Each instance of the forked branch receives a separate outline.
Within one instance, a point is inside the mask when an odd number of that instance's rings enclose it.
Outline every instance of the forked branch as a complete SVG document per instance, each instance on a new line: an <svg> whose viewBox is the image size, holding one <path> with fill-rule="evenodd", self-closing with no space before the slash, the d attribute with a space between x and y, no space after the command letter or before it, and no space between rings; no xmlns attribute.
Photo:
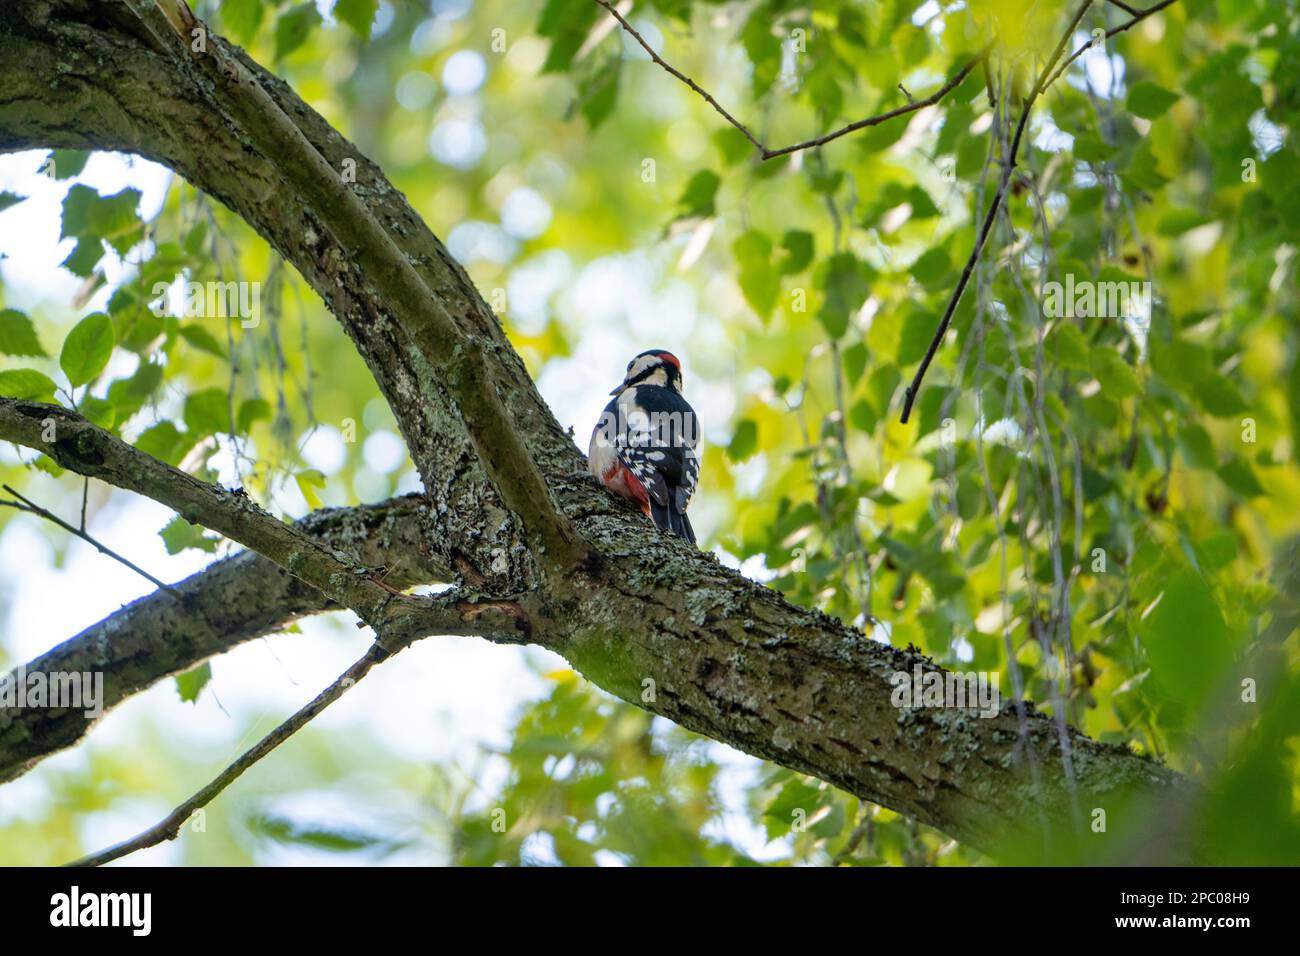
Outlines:
<svg viewBox="0 0 1300 956"><path fill-rule="evenodd" d="M900 421L907 423L926 372L946 336L954 314L990 233L1017 162L1018 151L1031 110L1042 91L1059 77L1069 65L1092 45L1092 40L1082 46L1053 73L1092 0L1085 0L1074 16L1024 102L1008 154L1003 158L1000 179L973 247L925 354L906 391ZM1177 0L1164 0L1154 6L1138 13L1130 20L1106 33L1107 37L1123 32L1147 17L1171 5Z"/></svg>
<svg viewBox="0 0 1300 956"><path fill-rule="evenodd" d="M700 96L747 139L758 151L760 159L764 161L823 145L850 133L878 125L892 119L935 105L960 85L988 51L988 47L973 57L936 91L929 96L915 101L903 90L910 102L897 108L859 120L817 137L776 149L768 148L743 124L728 111L709 93L693 80L663 59L646 40L608 0L593 0L606 9L625 31L637 41L653 61Z"/></svg>

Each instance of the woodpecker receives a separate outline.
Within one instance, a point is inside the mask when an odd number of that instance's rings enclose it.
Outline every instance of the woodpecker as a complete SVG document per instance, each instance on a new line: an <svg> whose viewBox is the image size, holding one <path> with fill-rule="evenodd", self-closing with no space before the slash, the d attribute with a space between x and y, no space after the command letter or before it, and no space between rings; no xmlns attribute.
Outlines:
<svg viewBox="0 0 1300 956"><path fill-rule="evenodd" d="M636 501L659 529L667 530L694 544L696 539L686 511L699 477L699 429L695 412L681 394L682 372L680 360L667 350L655 349L640 353L628 365L623 382L610 393L613 397L592 434L589 450L589 470L611 491Z"/></svg>

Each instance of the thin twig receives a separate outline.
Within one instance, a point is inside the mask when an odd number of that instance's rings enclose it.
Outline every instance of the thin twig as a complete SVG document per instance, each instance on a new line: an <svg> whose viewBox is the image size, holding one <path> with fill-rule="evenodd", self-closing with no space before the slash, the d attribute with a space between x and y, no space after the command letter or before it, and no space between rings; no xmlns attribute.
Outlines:
<svg viewBox="0 0 1300 956"><path fill-rule="evenodd" d="M3 490L18 501L0 501L0 506L9 507L36 515L50 521L69 533L85 541L93 546L101 553L117 561L152 583L158 588L169 593L179 601L181 596L170 586L147 572L120 554L107 547L84 530L85 505L83 500L82 528L78 529L51 512L26 498L8 485L2 485Z"/></svg>
<svg viewBox="0 0 1300 956"><path fill-rule="evenodd" d="M1134 17L1138 17L1143 13L1121 0L1106 0L1112 5L1117 7Z"/></svg>
<svg viewBox="0 0 1300 956"><path fill-rule="evenodd" d="M1094 44L1091 40L1077 50L1053 73L1052 71L1091 2L1087 0L1080 8L1026 100L1018 124L1010 152L1004 162L1003 174L971 254L965 266L925 355L907 390L900 421L906 424L925 374L946 334L956 308L968 282L975 263L983 249L1015 166L1017 152L1032 105L1044 89L1056 81L1074 60ZM1107 38L1130 29L1133 25L1178 1L1163 0L1154 6L1135 14L1132 19L1105 33Z"/></svg>
<svg viewBox="0 0 1300 956"><path fill-rule="evenodd" d="M709 93L689 77L664 60L646 40L608 0L594 0L616 19L624 31L634 38L656 64L686 85L716 110L726 121L743 134L759 153L760 159L764 161L826 144L851 132L878 125L891 119L934 105L959 85L988 52L988 46L969 61L936 92L921 100L912 100L911 95L899 83L899 88L908 97L908 104L883 113L860 120L818 137L777 149L769 149L742 123L729 112Z"/></svg>
<svg viewBox="0 0 1300 956"><path fill-rule="evenodd" d="M1178 0L1160 0L1162 1L1147 9L1135 12L1132 19L1106 32L1105 39L1109 39L1132 28L1136 24L1156 13L1172 5ZM1066 59L1051 77L1046 85L1050 86L1084 53L1095 45L1095 41L1090 39Z"/></svg>
<svg viewBox="0 0 1300 956"><path fill-rule="evenodd" d="M184 825L195 812L208 804L251 767L294 734L369 673L372 668L390 655L375 643L367 651L365 655L311 702L278 726L232 763L218 776L189 799L177 807L161 821L133 838L67 865L79 867L100 866L141 850L176 838Z"/></svg>
<svg viewBox="0 0 1300 956"><path fill-rule="evenodd" d="M1034 103L1047 84L1047 77L1063 54L1068 43L1079 23L1091 5L1092 0L1084 0L1057 44L1052 56L1038 76L1034 86L1025 100L1009 150L1003 160L1001 176L973 248L950 298L930 344L906 392L900 422L906 423L926 372L945 337L958 304L990 233L1008 186L1026 125Z"/></svg>

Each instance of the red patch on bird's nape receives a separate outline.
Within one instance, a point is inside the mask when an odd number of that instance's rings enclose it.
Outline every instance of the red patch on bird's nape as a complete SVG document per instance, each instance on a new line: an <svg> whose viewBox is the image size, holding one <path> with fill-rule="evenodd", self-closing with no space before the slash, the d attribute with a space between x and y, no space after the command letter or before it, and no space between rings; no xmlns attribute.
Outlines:
<svg viewBox="0 0 1300 956"><path fill-rule="evenodd" d="M661 352L654 353L660 358L673 364L678 370L680 372L682 368L680 360L676 356L669 352L665 351L661 351Z"/></svg>

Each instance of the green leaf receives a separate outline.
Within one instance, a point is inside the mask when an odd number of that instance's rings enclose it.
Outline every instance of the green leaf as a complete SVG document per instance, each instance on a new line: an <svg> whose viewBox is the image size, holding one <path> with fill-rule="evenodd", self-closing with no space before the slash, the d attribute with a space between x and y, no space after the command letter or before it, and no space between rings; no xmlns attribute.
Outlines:
<svg viewBox="0 0 1300 956"><path fill-rule="evenodd" d="M908 312L903 321L896 361L900 365L906 365L920 361L925 354L933 338L938 319L933 315L919 308L914 308Z"/></svg>
<svg viewBox="0 0 1300 956"><path fill-rule="evenodd" d="M195 444L196 438L179 431L171 421L162 421L145 430L135 441L134 446L139 450L173 466L178 466L183 457Z"/></svg>
<svg viewBox="0 0 1300 956"><path fill-rule="evenodd" d="M275 59L280 60L289 55L305 43L311 32L321 21L321 16L315 3L309 2L300 4L281 14L276 23L274 32L275 44Z"/></svg>
<svg viewBox="0 0 1300 956"><path fill-rule="evenodd" d="M64 343L60 357L60 365L73 388L87 384L99 376L109 361L115 342L112 320L105 313L92 313L84 318L72 329Z"/></svg>
<svg viewBox="0 0 1300 956"><path fill-rule="evenodd" d="M800 230L789 230L783 235L781 247L786 254L780 261L779 270L782 275L791 275L801 272L812 262L814 253L814 239L811 233Z"/></svg>
<svg viewBox="0 0 1300 956"><path fill-rule="evenodd" d="M52 175L56 180L66 180L78 175L83 171L92 152L86 150L64 149L55 149L49 156L41 172Z"/></svg>
<svg viewBox="0 0 1300 956"><path fill-rule="evenodd" d="M825 297L818 317L831 338L839 338L847 330L850 317L860 309L870 290L864 271L864 265L852 253L843 252L833 255L828 263L824 281Z"/></svg>
<svg viewBox="0 0 1300 956"><path fill-rule="evenodd" d="M101 428L108 429L112 428L117 418L113 404L107 400L88 395L82 398L78 405L78 409L89 422Z"/></svg>
<svg viewBox="0 0 1300 956"><path fill-rule="evenodd" d="M169 522L159 533L169 555L175 555L186 549L193 548L209 553L214 553L221 539L217 536L206 534L203 527L189 522L179 515Z"/></svg>
<svg viewBox="0 0 1300 956"><path fill-rule="evenodd" d="M1248 461L1238 456L1234 456L1218 468L1218 474L1227 486L1243 498L1251 498L1265 495L1266 491L1259 481Z"/></svg>
<svg viewBox="0 0 1300 956"><path fill-rule="evenodd" d="M914 278L928 291L934 291L948 284L947 280L953 268L947 252L942 248L936 247L927 250L913 262L910 271Z"/></svg>
<svg viewBox="0 0 1300 956"><path fill-rule="evenodd" d="M1141 391L1139 382L1131 367L1115 349L1108 347L1100 347L1093 350L1090 357L1090 370L1101 385L1104 394L1112 400L1118 400L1136 395Z"/></svg>
<svg viewBox="0 0 1300 956"><path fill-rule="evenodd" d="M207 328L198 323L189 323L179 327L179 335L196 348L214 355L220 358L225 358L226 354L224 348Z"/></svg>
<svg viewBox="0 0 1300 956"><path fill-rule="evenodd" d="M1157 230L1162 236L1175 237L1183 234L1192 229L1213 221L1212 217L1200 210L1181 207L1169 209L1162 215L1157 225Z"/></svg>
<svg viewBox="0 0 1300 956"><path fill-rule="evenodd" d="M1063 366L1082 370L1089 368L1089 352L1086 340L1078 327L1068 322L1061 322L1054 328L1049 342L1054 347L1057 361Z"/></svg>
<svg viewBox="0 0 1300 956"><path fill-rule="evenodd" d="M0 353L12 356L43 357L47 355L40 343L33 325L29 318L24 314L15 310L7 309L0 312Z"/></svg>
<svg viewBox="0 0 1300 956"><path fill-rule="evenodd" d="M272 413L271 405L265 400L258 398L253 398L244 401L240 406L237 415L237 429L242 434L246 434L255 422L261 420L270 420Z"/></svg>
<svg viewBox="0 0 1300 956"><path fill-rule="evenodd" d="M246 45L252 40L263 17L264 9L262 0L222 0L220 8L221 19L227 30L239 43Z"/></svg>
<svg viewBox="0 0 1300 956"><path fill-rule="evenodd" d="M763 819L769 839L776 839L790 832L796 822L805 821L811 817L821 804L822 797L819 787L815 784L796 778L788 781L763 812Z"/></svg>
<svg viewBox="0 0 1300 956"><path fill-rule="evenodd" d="M1167 111L1180 97L1176 94L1156 84L1148 82L1140 82L1130 88L1127 99L1129 111L1135 115L1148 119L1155 119Z"/></svg>
<svg viewBox="0 0 1300 956"><path fill-rule="evenodd" d="M206 221L199 220L190 228L183 241L184 252L191 256L197 256L202 250L207 237L208 225Z"/></svg>
<svg viewBox="0 0 1300 956"><path fill-rule="evenodd" d="M250 821L252 830L280 843L305 846L317 850L335 852L348 852L367 849L392 848L391 842L379 836L365 833L318 827L303 826L287 819L268 817L260 817Z"/></svg>
<svg viewBox="0 0 1300 956"><path fill-rule="evenodd" d="M137 212L141 195L139 190L130 187L108 196L101 196L94 190L81 184L75 184L68 192L63 205L62 238L76 238L80 240L106 240L119 254L125 254L138 240L143 226Z"/></svg>
<svg viewBox="0 0 1300 956"><path fill-rule="evenodd" d="M1210 371L1196 383L1195 395L1207 412L1217 417L1226 417L1238 415L1246 410L1248 406L1239 388L1233 381L1217 371Z"/></svg>
<svg viewBox="0 0 1300 956"><path fill-rule="evenodd" d="M1127 165L1120 172L1121 178L1130 185L1145 192L1156 192L1169 180L1158 168L1156 160L1148 140L1143 140L1138 147L1134 149Z"/></svg>
<svg viewBox="0 0 1300 956"><path fill-rule="evenodd" d="M1175 699L1187 704L1198 704L1218 679L1231 659L1230 634L1220 610L1205 582L1193 571L1186 569L1173 575L1165 587L1157 606L1145 619L1140 630L1141 641L1151 662L1153 674L1162 688Z"/></svg>
<svg viewBox="0 0 1300 956"><path fill-rule="evenodd" d="M1204 427L1191 421L1180 428L1178 434L1179 443L1184 457L1191 467L1203 469L1216 469L1217 459L1211 437Z"/></svg>
<svg viewBox="0 0 1300 956"><path fill-rule="evenodd" d="M758 450L758 430L757 423L751 419L742 419L737 425L727 451L728 456L734 462L741 462L749 458Z"/></svg>
<svg viewBox="0 0 1300 956"><path fill-rule="evenodd" d="M378 9L378 0L338 0L332 13L336 19L346 24L364 40L368 40L376 13Z"/></svg>
<svg viewBox="0 0 1300 956"><path fill-rule="evenodd" d="M746 300L758 316L766 322L770 317L780 293L780 275L771 265L771 241L765 236L756 230L749 230L741 235L733 245L733 251L739 266L739 283Z"/></svg>
<svg viewBox="0 0 1300 956"><path fill-rule="evenodd" d="M864 372L868 356L867 349L863 343L859 342L843 350L843 359L844 369L849 381L850 385L855 386Z"/></svg>
<svg viewBox="0 0 1300 956"><path fill-rule="evenodd" d="M322 502L317 491L326 487L326 478L319 470L309 469L295 474L295 479L300 491L310 507L314 509L322 507Z"/></svg>
<svg viewBox="0 0 1300 956"><path fill-rule="evenodd" d="M184 412L184 421L187 429L196 439L225 432L230 428L230 406L227 392L220 388L213 387L190 394L186 401Z"/></svg>
<svg viewBox="0 0 1300 956"><path fill-rule="evenodd" d="M750 156L754 149L753 144L736 128L728 125L721 128L713 134L712 139L721 154L726 165L731 166Z"/></svg>
<svg viewBox="0 0 1300 956"><path fill-rule="evenodd" d="M0 370L0 396L29 401L53 402L56 390L56 384L46 376L38 371L27 369Z"/></svg>
<svg viewBox="0 0 1300 956"><path fill-rule="evenodd" d="M212 674L210 662L205 662L196 668L179 675L175 679L178 692L183 702L196 703L201 692L211 680Z"/></svg>
<svg viewBox="0 0 1300 956"><path fill-rule="evenodd" d="M1116 152L1115 148L1106 143L1093 132L1085 132L1076 135L1073 149L1073 153L1078 159L1088 163L1099 163L1104 162L1112 158Z"/></svg>
<svg viewBox="0 0 1300 956"><path fill-rule="evenodd" d="M550 40L550 47L542 67L542 73L562 72L567 69L588 35L598 16L604 13L596 4L577 2L573 0L548 0L540 15L536 29L537 34Z"/></svg>
<svg viewBox="0 0 1300 956"><path fill-rule="evenodd" d="M78 240L72 251L60 265L79 278L89 278L94 272L95 267L104 256L104 249L101 239L90 237Z"/></svg>
<svg viewBox="0 0 1300 956"><path fill-rule="evenodd" d="M700 170L694 174L688 183L678 203L679 211L678 215L682 218L693 217L711 217L715 215L715 196L720 183L720 176L709 170Z"/></svg>
<svg viewBox="0 0 1300 956"><path fill-rule="evenodd" d="M26 197L4 191L0 191L0 213L24 200Z"/></svg>
<svg viewBox="0 0 1300 956"><path fill-rule="evenodd" d="M611 115L617 102L622 63L621 59L616 58L609 61L591 77L582 90L581 110L591 130L595 130Z"/></svg>
<svg viewBox="0 0 1300 956"><path fill-rule="evenodd" d="M131 376L113 381L109 387L107 395L116 412L116 421L124 422L141 409L156 391L162 381L163 369L159 364L143 361Z"/></svg>

